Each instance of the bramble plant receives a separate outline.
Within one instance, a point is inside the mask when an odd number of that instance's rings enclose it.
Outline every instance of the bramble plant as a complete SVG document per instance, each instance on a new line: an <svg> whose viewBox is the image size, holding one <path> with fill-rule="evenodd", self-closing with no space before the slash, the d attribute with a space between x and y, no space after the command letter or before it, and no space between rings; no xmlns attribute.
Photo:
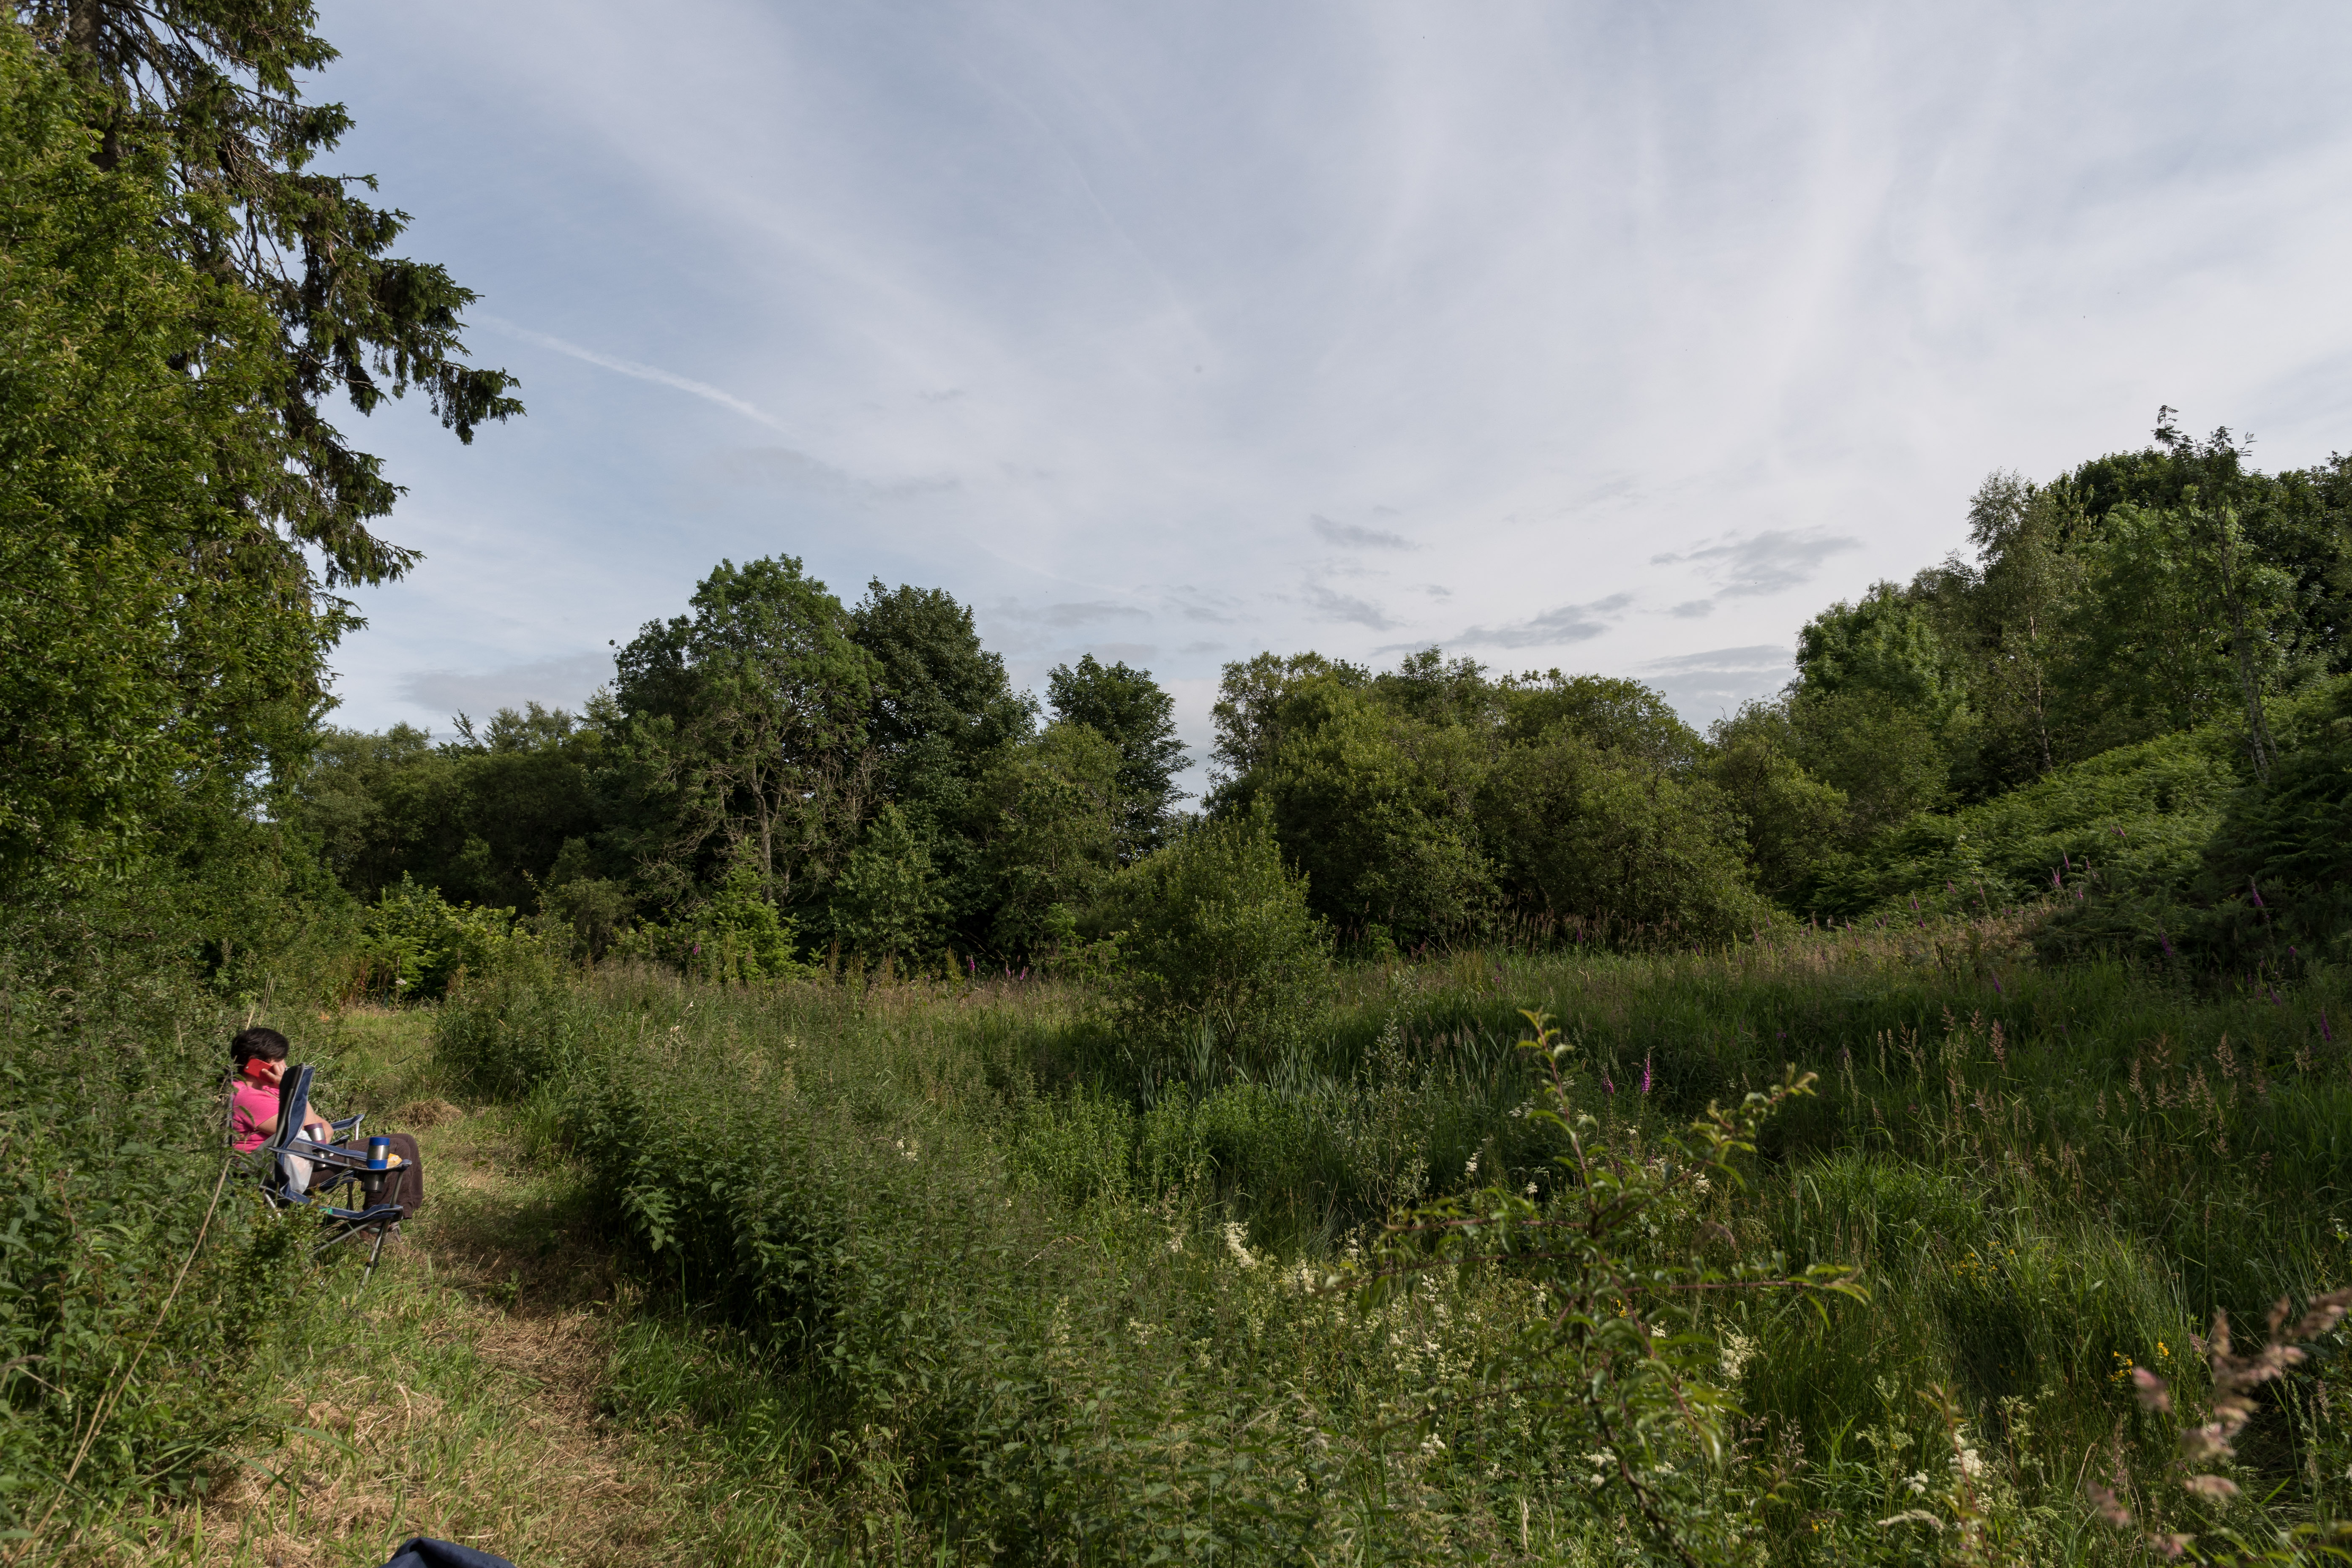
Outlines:
<svg viewBox="0 0 2352 1568"><path fill-rule="evenodd" d="M1736 1548L1741 1527L1707 1493L1708 1471L1722 1468L1737 1399L1710 1375L1722 1363L1723 1346L1699 1323L1708 1303L1733 1295L1790 1293L1823 1304L1832 1297L1868 1300L1853 1267L1822 1263L1791 1273L1780 1255L1743 1259L1718 1215L1723 1198L1745 1184L1738 1167L1765 1121L1790 1100L1811 1094L1815 1075L1790 1070L1769 1092L1752 1092L1729 1111L1712 1104L1685 1137L1664 1136L1648 1146L1613 1138L1575 1103L1566 1066L1575 1051L1541 1011L1525 1012L1533 1034L1519 1044L1541 1064L1540 1096L1525 1115L1555 1130L1566 1144L1553 1192L1498 1182L1423 1204L1399 1216L1357 1271L1360 1289L1374 1298L1432 1268L1497 1269L1524 1287L1532 1310L1489 1368L1485 1397L1514 1401L1552 1426L1555 1447L1583 1455L1593 1492L1621 1488L1660 1543L1691 1565Z"/></svg>

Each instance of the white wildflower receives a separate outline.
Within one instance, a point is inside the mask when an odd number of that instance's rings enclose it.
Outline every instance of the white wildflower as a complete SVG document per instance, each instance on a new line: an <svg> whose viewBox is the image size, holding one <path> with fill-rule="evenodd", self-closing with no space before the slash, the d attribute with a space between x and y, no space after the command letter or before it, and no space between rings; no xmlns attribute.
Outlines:
<svg viewBox="0 0 2352 1568"><path fill-rule="evenodd" d="M1923 1471L1915 1473L1906 1478L1903 1483L1914 1496L1925 1496L1930 1484L1930 1478Z"/></svg>
<svg viewBox="0 0 2352 1568"><path fill-rule="evenodd" d="M1735 1330L1727 1331L1721 1347L1720 1363L1723 1376L1727 1383L1738 1381L1745 1365L1753 1358L1758 1347L1755 1341Z"/></svg>
<svg viewBox="0 0 2352 1568"><path fill-rule="evenodd" d="M1479 1156L1478 1152L1474 1152L1467 1163L1465 1170L1465 1179L1475 1178L1477 1173L1479 1163Z"/></svg>
<svg viewBox="0 0 2352 1568"><path fill-rule="evenodd" d="M1977 1450L1972 1447L1963 1447L1957 1450L1953 1462L1953 1468L1965 1479L1973 1481L1983 1475L1986 1466Z"/></svg>
<svg viewBox="0 0 2352 1568"><path fill-rule="evenodd" d="M1223 1229L1228 1251L1244 1268L1255 1268L1259 1260L1245 1245L1246 1228L1239 1222L1228 1222Z"/></svg>

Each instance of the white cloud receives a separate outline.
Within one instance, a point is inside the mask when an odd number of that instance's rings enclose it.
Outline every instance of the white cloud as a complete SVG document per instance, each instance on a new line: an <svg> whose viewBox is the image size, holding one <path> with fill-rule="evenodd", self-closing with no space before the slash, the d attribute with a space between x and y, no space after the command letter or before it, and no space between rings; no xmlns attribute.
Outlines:
<svg viewBox="0 0 2352 1568"><path fill-rule="evenodd" d="M482 720L502 708L520 709L530 702L578 711L589 695L613 678L614 665L609 652L543 659L486 669L428 668L407 671L399 677L399 694L410 703L444 720L461 713Z"/></svg>
<svg viewBox="0 0 2352 1568"><path fill-rule="evenodd" d="M1463 631L1454 641L1466 646L1518 648L1566 646L1588 641L1604 635L1614 619L1633 603L1631 595L1620 594L1585 604L1557 606L1517 623L1496 627L1473 626Z"/></svg>
<svg viewBox="0 0 2352 1568"><path fill-rule="evenodd" d="M1347 548L1365 548L1389 550L1412 550L1419 548L1413 542L1393 531L1335 521L1318 514L1310 518L1310 526L1318 537L1329 543Z"/></svg>
<svg viewBox="0 0 2352 1568"><path fill-rule="evenodd" d="M483 293L473 336L522 377L530 416L460 447L407 407L347 425L411 491L385 531L429 552L409 583L363 596L372 625L341 649L350 722L440 718L401 672L518 667L673 614L715 560L787 552L839 588L869 577L945 586L968 604L1137 608L1095 621L982 617L1041 658L1081 631L1170 647L1168 679L1211 679L1219 658L1264 647L1353 658L1464 626L1496 647L1557 646L1614 671L1685 652L1689 639L1780 646L1822 604L1928 563L1962 541L1965 498L1995 466L2036 477L2142 440L2158 402L2258 433L2266 467L2325 460L2352 418L2352 301L2335 275L2352 242L2352 126L2338 107L2352 10L2304 0L2211 22L2186 3L1894 10L1705 0L1682 7L1351 5L1107 7L1069 1L851 9L680 0L656 29L613 0L328 5L322 26L346 57L320 83L358 118L346 153L417 219L402 244ZM1443 559L1450 601L1379 568ZM1621 593L1656 613L1595 609Z"/></svg>

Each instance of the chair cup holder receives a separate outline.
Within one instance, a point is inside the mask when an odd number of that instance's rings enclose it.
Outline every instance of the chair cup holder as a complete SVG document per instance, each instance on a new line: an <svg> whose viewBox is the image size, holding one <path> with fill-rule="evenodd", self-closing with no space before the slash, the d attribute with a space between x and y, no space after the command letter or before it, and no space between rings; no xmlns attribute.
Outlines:
<svg viewBox="0 0 2352 1568"><path fill-rule="evenodd" d="M388 1170L369 1170L359 1173L359 1184L367 1204L372 1205L381 1202L389 1179L393 1173Z"/></svg>

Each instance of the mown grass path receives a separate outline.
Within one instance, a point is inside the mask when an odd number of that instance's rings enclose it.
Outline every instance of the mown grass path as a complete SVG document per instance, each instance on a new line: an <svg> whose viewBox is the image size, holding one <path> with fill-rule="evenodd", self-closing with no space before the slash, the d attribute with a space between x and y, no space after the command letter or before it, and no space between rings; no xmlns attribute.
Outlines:
<svg viewBox="0 0 2352 1568"><path fill-rule="evenodd" d="M374 1568L412 1534L461 1541L535 1568L589 1568L694 1560L697 1466L673 1434L624 1429L598 1408L612 1323L630 1299L587 1223L572 1173L532 1163L508 1113L469 1110L429 1096L384 1106L383 1099L416 1089L424 1020L412 1015L336 1022L373 1068L349 1074L376 1123L418 1131L428 1179L427 1202L362 1292L357 1259L320 1270L298 1321L289 1323L271 1378L289 1426L284 1440L225 1464L204 1502L126 1522L101 1555L117 1561L234 1565L237 1568Z"/></svg>

